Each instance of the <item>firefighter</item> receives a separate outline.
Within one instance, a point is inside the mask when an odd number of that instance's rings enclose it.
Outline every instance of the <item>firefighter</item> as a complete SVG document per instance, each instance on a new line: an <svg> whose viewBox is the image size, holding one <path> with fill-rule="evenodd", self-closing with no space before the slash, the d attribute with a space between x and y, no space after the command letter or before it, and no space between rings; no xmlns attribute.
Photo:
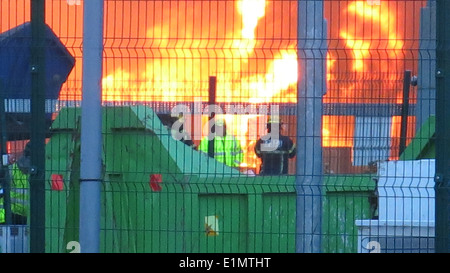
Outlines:
<svg viewBox="0 0 450 273"><path fill-rule="evenodd" d="M214 158L218 161L223 163L231 167L238 168L243 160L243 151L240 144L239 140L235 136L227 134L226 124L224 120L220 119L214 122L216 123L213 126L212 131L216 133L214 137ZM201 141L198 150L208 154L208 150L209 142L208 137L204 137Z"/></svg>
<svg viewBox="0 0 450 273"><path fill-rule="evenodd" d="M282 135L281 131L282 127L282 123L279 116L270 116L268 120L267 127L268 134L260 138L256 143L254 149L257 157L261 158L261 164L260 175L279 175L288 174L288 165L289 159L295 157L296 153L296 147L292 140L287 136Z"/></svg>

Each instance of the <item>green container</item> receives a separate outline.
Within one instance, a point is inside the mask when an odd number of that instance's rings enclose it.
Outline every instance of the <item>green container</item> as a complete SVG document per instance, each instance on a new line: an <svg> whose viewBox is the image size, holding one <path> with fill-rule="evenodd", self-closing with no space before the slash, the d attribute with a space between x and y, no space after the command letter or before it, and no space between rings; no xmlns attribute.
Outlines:
<svg viewBox="0 0 450 273"><path fill-rule="evenodd" d="M352 253L357 252L358 240L358 231L355 225L355 220L368 219L372 219L375 215L375 210L370 201L375 190L375 182L372 178L372 174L364 174L360 175L348 175L324 176L324 188L326 193L323 202L323 220L322 227L324 234L322 241L322 251L326 253Z"/></svg>
<svg viewBox="0 0 450 273"><path fill-rule="evenodd" d="M172 252L194 253L199 252L239 253L248 252L275 252L284 253L295 252L296 208L295 176L264 177L248 176L218 162L172 138L151 108L140 106L103 108L103 154L104 172L101 201L101 252ZM71 241L78 242L79 234L79 223L80 109L63 108L52 126L52 136L46 147L47 186L46 197L46 252L72 252ZM371 218L371 210L368 200L375 187L370 175L358 176L324 176L324 184L322 238L323 252L356 252L357 242L357 231L354 220ZM65 188L52 187L52 177L56 174L63 176Z"/></svg>

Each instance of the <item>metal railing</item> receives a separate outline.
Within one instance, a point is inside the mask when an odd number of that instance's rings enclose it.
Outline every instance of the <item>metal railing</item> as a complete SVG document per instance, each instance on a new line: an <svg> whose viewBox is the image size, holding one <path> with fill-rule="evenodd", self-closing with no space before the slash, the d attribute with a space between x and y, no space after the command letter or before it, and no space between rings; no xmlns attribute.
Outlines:
<svg viewBox="0 0 450 273"><path fill-rule="evenodd" d="M83 221L98 221L96 236L85 239L96 244L94 252L408 252L435 252L435 237L439 235L435 212L443 212L445 197L435 208L435 169L439 170L439 154L444 152L446 127L436 108L439 92L435 73L437 65L444 68L445 50L439 51L436 26L438 1L414 0L324 0L238 0L118 1L6 0L0 2L0 26L0 81L5 107L2 113L4 172L20 157L27 142L36 138L39 145L33 147L30 202L27 226L31 252L51 252L92 251L83 247ZM103 2L103 35L103 48L89 48L101 56L101 64L91 58L84 58L86 42L95 20L83 29L85 9L94 2ZM84 89L89 83L101 89L98 118L101 114L101 145L101 152L85 147L92 132L81 127L95 117L89 114L82 118L83 105L93 108L92 100L82 101L95 87ZM95 64L101 66L100 82L90 80L82 71ZM83 189L89 183L100 185L99 196L86 200ZM266 129L269 117L281 120L280 131L285 138ZM214 145L214 158L202 149L202 140L215 135ZM213 126L218 119L225 120L228 137L220 136ZM258 150L260 138L276 147L261 154ZM13 178L2 180L8 193L15 187ZM88 168L94 166L101 178L86 177ZM12 54L21 50L30 54L29 60ZM90 215L94 204L99 205L100 214ZM85 162L94 158L100 160L101 166ZM49 97L49 89L57 91L57 97ZM17 32L31 25L31 32ZM39 31L37 21L47 23ZM266 134L277 140L269 143ZM445 183L447 173L441 169ZM13 224L9 218L4 227ZM278 173L265 175L275 169ZM225 162L239 162L230 166Z"/></svg>

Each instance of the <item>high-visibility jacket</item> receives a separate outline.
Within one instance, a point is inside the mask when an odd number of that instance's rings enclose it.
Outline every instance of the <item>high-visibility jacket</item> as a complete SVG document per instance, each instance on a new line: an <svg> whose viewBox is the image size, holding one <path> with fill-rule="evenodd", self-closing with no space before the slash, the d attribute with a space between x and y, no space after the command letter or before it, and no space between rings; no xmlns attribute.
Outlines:
<svg viewBox="0 0 450 273"><path fill-rule="evenodd" d="M5 214L4 203L3 199L5 198L1 197L0 200L0 224L6 223L5 222L5 217L6 219Z"/></svg>
<svg viewBox="0 0 450 273"><path fill-rule="evenodd" d="M28 214L29 204L29 188L28 175L23 173L18 167L17 164L12 164L12 182L10 195L11 197L11 212L18 215L25 216L25 218Z"/></svg>
<svg viewBox="0 0 450 273"><path fill-rule="evenodd" d="M16 164L12 164L12 181L10 189L11 205L11 212L18 215L24 216L26 217L28 213L29 204L28 183L28 175L22 173ZM6 219L6 215L4 205L4 199L2 196L0 199L0 224L5 223Z"/></svg>
<svg viewBox="0 0 450 273"><path fill-rule="evenodd" d="M239 167L243 160L243 152L240 144L238 140L234 136L230 135L223 136L225 137L217 136L214 137L214 158L218 161L232 167ZM198 150L203 152L208 153L209 140L205 136L200 143Z"/></svg>

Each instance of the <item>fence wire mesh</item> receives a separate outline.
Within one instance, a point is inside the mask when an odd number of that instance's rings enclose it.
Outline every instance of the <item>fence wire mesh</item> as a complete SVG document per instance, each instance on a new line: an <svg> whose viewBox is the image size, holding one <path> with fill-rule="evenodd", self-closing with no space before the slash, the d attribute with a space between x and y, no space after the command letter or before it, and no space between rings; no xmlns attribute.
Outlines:
<svg viewBox="0 0 450 273"><path fill-rule="evenodd" d="M102 93L102 159L100 246L100 252L216 252L220 253L299 252L356 253L379 252L434 252L434 163L436 30L436 3L431 0L326 0L322 1L264 0L104 0L104 21ZM45 59L46 95L45 196L42 213L45 220L45 252L79 252L80 212L81 120L83 75L83 8L85 0L46 0L45 5ZM30 139L31 117L31 9L29 0L1 0L0 5L0 71L2 151L2 225L0 231L0 252L29 252L29 239L28 170L33 167L24 150ZM8 219L8 206L13 218Z"/></svg>

